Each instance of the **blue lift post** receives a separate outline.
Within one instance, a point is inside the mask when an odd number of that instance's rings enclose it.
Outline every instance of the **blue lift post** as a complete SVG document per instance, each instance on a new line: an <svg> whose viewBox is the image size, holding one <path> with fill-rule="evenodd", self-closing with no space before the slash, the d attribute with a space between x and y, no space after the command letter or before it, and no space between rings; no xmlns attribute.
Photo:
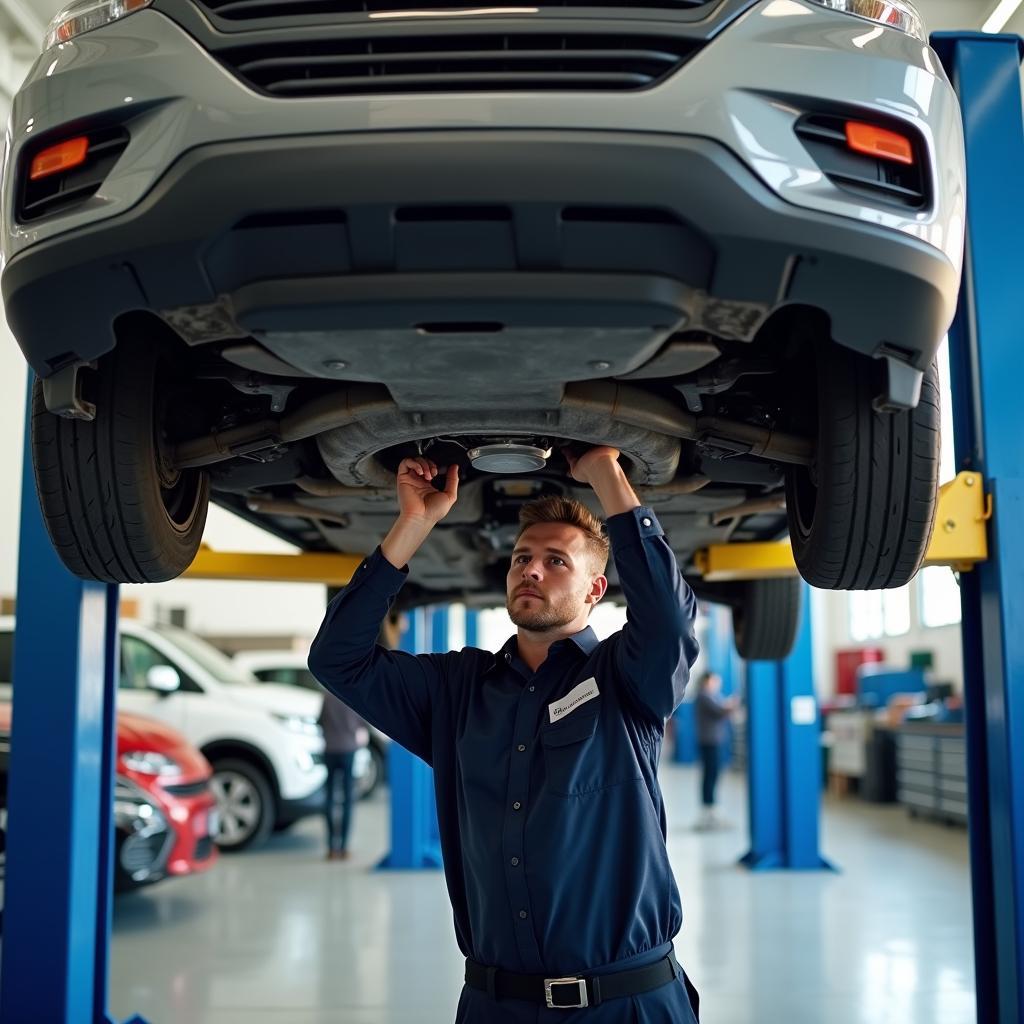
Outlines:
<svg viewBox="0 0 1024 1024"><path fill-rule="evenodd" d="M692 679L687 690L687 699L677 707L673 715L674 741L671 752L671 762L681 764L694 764L699 756L696 732L695 702L696 679ZM704 654L704 663L708 670L719 671L728 655L726 645L731 643L731 637L722 638L722 613L726 610L715 604L703 605L706 610L706 629L699 638Z"/></svg>
<svg viewBox="0 0 1024 1024"><path fill-rule="evenodd" d="M724 606L716 606L714 616L712 620L716 657L709 662L709 669L718 673L722 681L721 696L727 698L735 695L738 688L742 662L735 647L731 610ZM726 737L722 744L720 765L723 770L731 764L734 728L731 718L726 720Z"/></svg>
<svg viewBox="0 0 1024 1024"><path fill-rule="evenodd" d="M959 96L964 117L967 161L967 257L960 305L950 338L957 469L979 472L993 504L988 560L960 576L968 769L969 832L972 868L977 1020L986 1024L1020 1024L1024 1019L1024 645L1024 450L1021 444L1020 383L1020 244L1024 234L1024 208L1015 192L1024 163L1024 129L1021 88L1022 40L1016 36L943 34L932 38Z"/></svg>
<svg viewBox="0 0 1024 1024"><path fill-rule="evenodd" d="M479 612L474 609L466 608L465 613L465 647L479 647Z"/></svg>
<svg viewBox="0 0 1024 1024"><path fill-rule="evenodd" d="M8 814L3 945L0 966L0 1020L84 1024L109 1021L106 1010L111 909L118 587L80 581L66 571L54 552L41 517L31 463L27 417L23 463L15 645L12 743L8 787ZM53 830L36 826L40 793L45 793L48 806L64 810L66 827Z"/></svg>
<svg viewBox="0 0 1024 1024"><path fill-rule="evenodd" d="M427 764L393 741L389 747L388 775L390 794L391 850L378 865L379 869L393 870L436 869L442 866L433 801L433 783L431 770ZM415 609L406 615L407 624L399 641L399 649L416 654L425 652L427 638L427 612L423 609Z"/></svg>
<svg viewBox="0 0 1024 1024"><path fill-rule="evenodd" d="M451 624L450 609L448 605L436 605L429 608L431 644L429 650L435 653L447 653L451 648ZM437 807L433 783L433 774L431 769L426 812L428 823L428 833L431 845L440 851L439 823L437 816Z"/></svg>
<svg viewBox="0 0 1024 1024"><path fill-rule="evenodd" d="M820 738L817 701L814 693L811 630L810 588L804 583L800 626L792 653L782 662L747 662L748 762L750 850L740 862L752 870L786 869L793 870L832 869L832 865L819 854L819 822L821 795Z"/></svg>

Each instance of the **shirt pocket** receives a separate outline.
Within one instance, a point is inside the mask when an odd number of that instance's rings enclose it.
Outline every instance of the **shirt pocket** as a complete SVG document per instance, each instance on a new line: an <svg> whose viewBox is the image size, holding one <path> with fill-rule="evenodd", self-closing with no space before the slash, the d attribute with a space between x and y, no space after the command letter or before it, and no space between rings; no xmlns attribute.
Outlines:
<svg viewBox="0 0 1024 1024"><path fill-rule="evenodd" d="M585 716L574 715L566 721L542 731L541 736L545 767L545 789L559 795L574 795L601 788L602 780L594 773L601 760L594 749L600 744L596 737L599 715L597 710Z"/></svg>

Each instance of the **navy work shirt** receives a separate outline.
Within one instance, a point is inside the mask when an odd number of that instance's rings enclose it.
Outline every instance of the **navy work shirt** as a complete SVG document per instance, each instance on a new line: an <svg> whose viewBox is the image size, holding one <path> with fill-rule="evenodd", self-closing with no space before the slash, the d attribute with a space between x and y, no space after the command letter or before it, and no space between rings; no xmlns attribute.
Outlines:
<svg viewBox="0 0 1024 1024"><path fill-rule="evenodd" d="M496 654L472 648L453 653L413 655L377 645L378 630L405 578L378 550L361 564L350 584L332 601L309 656L310 669L321 682L365 718L433 767L440 837L459 948L475 961L509 971L558 976L603 968L639 966L664 956L682 921L680 900L666 852L664 803L656 775L666 720L680 701L699 648L693 634L695 602L651 509L641 507L609 518L607 528L628 612L627 626L601 643L589 627L553 646L535 673L518 658L515 636Z"/></svg>

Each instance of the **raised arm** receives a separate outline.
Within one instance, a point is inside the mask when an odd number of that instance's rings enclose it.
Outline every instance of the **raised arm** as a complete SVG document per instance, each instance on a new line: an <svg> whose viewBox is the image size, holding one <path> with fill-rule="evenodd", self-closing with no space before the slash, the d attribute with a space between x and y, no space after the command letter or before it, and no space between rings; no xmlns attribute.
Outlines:
<svg viewBox="0 0 1024 1024"><path fill-rule="evenodd" d="M434 698L444 676L445 655L416 655L388 650L377 643L380 627L407 576L407 564L437 523L449 512L457 497L458 467L448 467L445 490L436 490L431 482L440 472L430 459L404 459L398 469L397 485L400 514L380 548L360 564L351 582L332 600L309 654L309 668L323 685L362 716L411 751L430 763L430 731Z"/></svg>
<svg viewBox="0 0 1024 1024"><path fill-rule="evenodd" d="M664 722L681 700L699 648L693 632L697 600L681 576L676 559L652 510L641 505L618 461L618 453L615 448L598 447L577 458L568 457L574 478L592 486L606 515L611 547L627 607L627 623L617 639L616 663L636 703L653 719Z"/></svg>

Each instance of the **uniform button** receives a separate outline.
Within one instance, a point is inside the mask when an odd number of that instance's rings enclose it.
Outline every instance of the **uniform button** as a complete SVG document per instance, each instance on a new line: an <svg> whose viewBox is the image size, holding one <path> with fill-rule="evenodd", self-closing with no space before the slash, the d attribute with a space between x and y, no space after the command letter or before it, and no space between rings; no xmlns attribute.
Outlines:
<svg viewBox="0 0 1024 1024"><path fill-rule="evenodd" d="M641 521L642 525L646 527L650 527L653 523L649 517L643 517Z"/></svg>
<svg viewBox="0 0 1024 1024"><path fill-rule="evenodd" d="M534 692L535 691L535 687L536 686L532 685L528 687L530 692Z"/></svg>
<svg viewBox="0 0 1024 1024"><path fill-rule="evenodd" d="M513 809L518 811L521 807L521 802L517 801L513 803Z"/></svg>
<svg viewBox="0 0 1024 1024"><path fill-rule="evenodd" d="M512 866L518 866L519 862L519 858L517 857L513 857L512 856L511 861Z"/></svg>
<svg viewBox="0 0 1024 1024"><path fill-rule="evenodd" d="M506 663L510 663L512 659L512 657L510 653L506 652L504 656L504 659Z"/></svg>
<svg viewBox="0 0 1024 1024"><path fill-rule="evenodd" d="M525 751L526 747L524 744L519 744L517 748L518 751L521 752Z"/></svg>
<svg viewBox="0 0 1024 1024"><path fill-rule="evenodd" d="M520 909L519 914L520 919L526 919L527 917L527 913L525 910L521 910Z"/></svg>

